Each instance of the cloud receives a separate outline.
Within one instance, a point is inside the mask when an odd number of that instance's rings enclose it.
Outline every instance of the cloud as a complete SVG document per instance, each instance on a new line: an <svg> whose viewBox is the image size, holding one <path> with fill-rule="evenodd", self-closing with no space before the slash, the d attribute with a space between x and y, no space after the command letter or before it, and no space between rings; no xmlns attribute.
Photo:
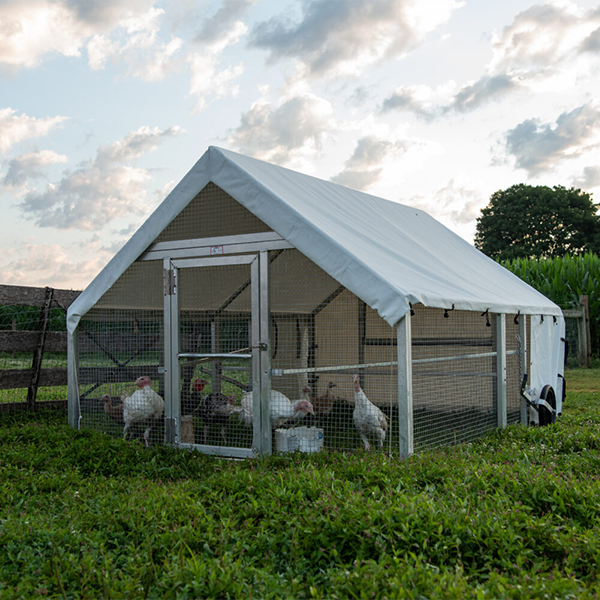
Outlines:
<svg viewBox="0 0 600 600"><path fill-rule="evenodd" d="M490 100L499 98L520 87L516 78L506 74L501 74L493 76L485 75L473 83L468 84L461 88L445 111L453 110L462 113L474 110Z"/></svg>
<svg viewBox="0 0 600 600"><path fill-rule="evenodd" d="M589 34L582 42L580 47L583 52L587 52L596 53L600 52L600 27Z"/></svg>
<svg viewBox="0 0 600 600"><path fill-rule="evenodd" d="M190 95L197 98L195 110L201 110L216 100L229 96L236 96L239 89L235 82L244 71L243 63L223 67L219 56L228 47L237 43L247 32L247 26L237 18L244 14L255 0L226 0L213 16L204 19L195 36L196 46L200 49L183 54L184 40L174 35L168 42L163 42L159 34L164 18L168 16L163 9L151 8L146 12L120 21L109 34L91 36L86 46L90 68L103 69L108 62L127 65L128 74L146 81L156 81L164 79L169 73L183 64L188 64L190 71ZM184 9L188 19L197 20L199 11ZM190 27L185 23L181 22L178 27Z"/></svg>
<svg viewBox="0 0 600 600"><path fill-rule="evenodd" d="M107 245L103 245L101 248L102 251L107 253L108 257L113 257L123 247L127 241L127 239L123 239L116 241L112 242ZM133 229L134 233L137 229L140 224L136 224Z"/></svg>
<svg viewBox="0 0 600 600"><path fill-rule="evenodd" d="M48 54L61 54L65 56L78 56L84 33L80 28L76 16L64 4L30 0L19 2L5 2L0 5L0 65L9 68L31 68L37 66Z"/></svg>
<svg viewBox="0 0 600 600"><path fill-rule="evenodd" d="M250 46L269 50L269 61L273 63L285 56L302 62L311 77L359 75L367 66L380 63L387 59L399 57L415 48L428 32L447 20L462 3L451 0L434 0L425 4L414 0L354 0L350 2L340 2L336 0L307 0L302 3L302 16L300 21L292 22L287 15L277 16L257 24L251 32Z"/></svg>
<svg viewBox="0 0 600 600"><path fill-rule="evenodd" d="M170 12L154 6L155 0L105 0L94 2L87 0L21 0L17 2L0 2L0 69L12 71L24 68L33 68L56 56L79 57L86 50L90 70L102 70L111 65L130 77L149 82L163 80L173 72L188 65L191 73L190 95L198 98L196 109L202 109L213 101L230 95L235 96L239 89L235 82L243 72L243 64L221 66L220 55L226 47L236 43L247 33L247 28L239 19L252 5L255 0L225 0L215 14L200 21L200 26L194 34L199 50L189 51L183 39L173 34L168 37L162 33L163 27L174 24ZM182 7L183 12L197 22L205 9ZM189 29L190 22L179 22L178 28ZM173 18L177 19L178 10L174 10Z"/></svg>
<svg viewBox="0 0 600 600"><path fill-rule="evenodd" d="M25 215L35 220L37 226L64 229L98 230L116 218L130 215L146 215L150 209L146 187L151 178L148 170L122 163L133 161L154 150L163 140L182 134L183 130L176 126L162 131L145 126L127 134L124 139L99 148L95 159L82 164L75 171L66 171L59 183L49 183L43 192L33 191L25 196L20 206Z"/></svg>
<svg viewBox="0 0 600 600"><path fill-rule="evenodd" d="M152 4L152 0L132 0L128 2L117 0L104 0L100 2L90 2L86 0L20 0L16 2L0 2L0 66L11 70L36 67L48 58L58 55L70 57L78 57L86 39L92 35L107 33L125 20L129 21L150 8Z"/></svg>
<svg viewBox="0 0 600 600"><path fill-rule="evenodd" d="M512 23L491 38L493 55L482 76L459 86L450 81L436 90L425 86L410 86L397 88L384 101L381 107L383 113L398 110L410 112L421 118L429 120L445 116L450 113L467 113L516 91L535 90L541 81L549 82L555 79L554 87L565 88L564 75L572 76L580 70L590 68L583 58L586 52L600 52L600 10L584 11L573 2L535 4L516 15ZM451 96L446 94L452 89Z"/></svg>
<svg viewBox="0 0 600 600"><path fill-rule="evenodd" d="M22 155L10 161L8 170L2 181L4 186L9 187L19 187L24 186L27 180L43 178L45 175L44 168L54 164L68 163L67 157L48 150L42 151Z"/></svg>
<svg viewBox="0 0 600 600"><path fill-rule="evenodd" d="M178 182L175 180L171 180L167 182L162 186L154 190L154 195L157 201L160 202L166 198L176 186Z"/></svg>
<svg viewBox="0 0 600 600"><path fill-rule="evenodd" d="M428 196L416 195L406 202L409 205L423 209L429 214L448 226L463 226L474 223L476 219L480 214L481 207L485 205L486 201L481 192L470 185L453 178L443 187Z"/></svg>
<svg viewBox="0 0 600 600"><path fill-rule="evenodd" d="M405 141L394 142L381 139L373 135L369 135L359 139L353 154L345 163L344 169L330 180L334 182L355 189L366 190L379 180L385 164L391 160L397 160L412 143Z"/></svg>
<svg viewBox="0 0 600 600"><path fill-rule="evenodd" d="M167 77L174 69L174 58L183 45L183 40L177 37L173 38L167 43L157 43L155 33L148 37L147 41L143 40L135 40L135 42L127 44L121 51L123 57L123 61L128 67L128 74L144 81L160 81Z"/></svg>
<svg viewBox="0 0 600 600"><path fill-rule="evenodd" d="M440 100L435 101L436 92L428 86L422 85L416 85L412 86L405 86L397 88L385 99L381 107L381 112L384 113L397 110L411 112L427 120L431 119L442 113L439 107Z"/></svg>
<svg viewBox="0 0 600 600"><path fill-rule="evenodd" d="M198 98L194 111L201 110L216 100L229 96L236 97L240 89L234 82L240 77L244 70L244 66L241 62L235 66L231 65L225 68L220 67L220 56L224 49L237 43L247 32L247 26L240 21L235 21L228 30L212 42L205 44L201 52L191 53L187 59L191 69L190 90L190 95Z"/></svg>
<svg viewBox="0 0 600 600"><path fill-rule="evenodd" d="M16 110L10 108L0 109L0 152L5 153L14 145L24 140L42 137L46 135L53 129L60 126L67 118L63 116L50 117L38 119L34 117L30 117L24 113L17 117Z"/></svg>
<svg viewBox="0 0 600 600"><path fill-rule="evenodd" d="M109 253L100 249L97 243L91 244L91 257L82 259L82 250L68 252L65 247L57 244L43 244L25 243L17 247L13 245L10 249L0 247L2 254L0 270L0 278L4 283L14 285L34 285L38 286L49 285L53 287L69 289L83 289L97 274L105 265L111 257Z"/></svg>
<svg viewBox="0 0 600 600"><path fill-rule="evenodd" d="M359 107L367 102L371 96L375 86L359 86L355 88L352 94L348 99L348 103L350 106Z"/></svg>
<svg viewBox="0 0 600 600"><path fill-rule="evenodd" d="M494 75L485 75L477 80L469 82L457 89L454 82L449 82L435 89L423 85L399 87L383 101L381 108L382 113L398 110L410 112L426 120L431 120L452 113L465 113L470 112L491 101L496 100L511 92L523 87L518 77L505 74Z"/></svg>
<svg viewBox="0 0 600 600"><path fill-rule="evenodd" d="M562 113L557 119L555 124L542 123L535 119L529 119L522 122L505 134L506 148L509 154L513 156L517 167L525 169L530 177L551 169L563 160L579 156L591 146L600 129L600 109L592 104L585 104L569 112Z"/></svg>
<svg viewBox="0 0 600 600"><path fill-rule="evenodd" d="M159 35L165 10L153 7L153 0L104 0L100 1L78 0L19 0L19 2L0 2L0 68L11 71L39 66L44 61L57 56L80 57L82 49L87 49L89 67L95 70L103 69L108 62L125 65L128 75L147 81L156 81L164 78L173 68L173 59L183 45L183 39L173 37L168 41L163 41Z"/></svg>
<svg viewBox="0 0 600 600"><path fill-rule="evenodd" d="M88 40L86 47L88 58L88 64L92 70L103 70L110 58L118 54L119 49L117 43L104 35L94 35Z"/></svg>
<svg viewBox="0 0 600 600"><path fill-rule="evenodd" d="M184 130L177 126L173 126L165 130L161 130L157 128L151 129L147 126L142 126L137 130L127 133L124 139L98 149L96 162L102 166L107 166L113 163L118 163L137 159L146 154L155 150L161 142L168 138L175 137L184 133Z"/></svg>
<svg viewBox="0 0 600 600"><path fill-rule="evenodd" d="M159 35L161 24L165 11L161 9L150 8L145 12L128 15L117 23L108 34L96 34L88 40L86 46L89 66L94 70L104 69L107 62L115 64L122 63L127 67L128 74L144 81L157 81L165 78L170 72L173 67L173 60L178 51L182 48L184 42L181 38L173 36L170 41L164 42Z"/></svg>
<svg viewBox="0 0 600 600"><path fill-rule="evenodd" d="M223 0L222 4L215 14L210 17L205 19L196 36L196 41L203 43L213 44L228 33L234 27L236 27L240 17L244 16L247 11L257 0Z"/></svg>
<svg viewBox="0 0 600 600"><path fill-rule="evenodd" d="M220 69L217 56L210 54L192 54L188 60L191 72L190 87L190 95L197 97L197 100L194 111L202 110L215 101L229 96L236 97L239 92L239 87L235 82L243 73L245 67L241 64Z"/></svg>
<svg viewBox="0 0 600 600"><path fill-rule="evenodd" d="M580 188L584 190L589 190L593 188L600 187L600 166L589 166L584 168L581 177L574 177L572 181L573 185Z"/></svg>
<svg viewBox="0 0 600 600"><path fill-rule="evenodd" d="M91 2L88 0L61 0L57 3L63 6L76 17L77 21L91 27L106 29L112 28L118 23L125 19L132 19L150 9L154 3L154 0L128 0L125 2L122 0L102 0L102 2ZM21 0L21 3L25 3L30 0Z"/></svg>
<svg viewBox="0 0 600 600"><path fill-rule="evenodd" d="M536 4L516 15L512 23L493 39L494 56L490 65L492 69L524 69L555 68L558 63L570 60L578 53L582 51L582 43L600 24L600 11L584 11L572 2Z"/></svg>
<svg viewBox="0 0 600 600"><path fill-rule="evenodd" d="M128 238L139 228L139 224L133 223L126 227L119 230L113 230L113 233L117 234L122 237Z"/></svg>
<svg viewBox="0 0 600 600"><path fill-rule="evenodd" d="M264 98L254 103L248 111L242 114L240 125L229 135L228 142L245 154L282 165L288 164L295 158L307 152L313 152L320 148L322 140L335 129L332 117L333 109L331 103L309 92L282 99L280 105L274 106Z"/></svg>

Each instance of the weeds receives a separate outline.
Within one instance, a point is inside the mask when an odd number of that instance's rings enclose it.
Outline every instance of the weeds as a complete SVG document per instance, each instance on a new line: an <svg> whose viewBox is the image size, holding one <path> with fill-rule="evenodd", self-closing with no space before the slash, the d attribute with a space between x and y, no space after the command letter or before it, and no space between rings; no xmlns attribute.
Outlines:
<svg viewBox="0 0 600 600"><path fill-rule="evenodd" d="M477 441L416 455L405 461L367 452L269 457L261 460L227 461L165 447L147 448L90 431L75 431L56 420L47 422L36 415L27 423L5 420L0 431L0 598L54 597L59 598L129 597L134 598L467 598L596 597L599 590L600 556L600 433L596 391L571 392L560 423L540 430L514 426ZM572 372L570 389L600 389L600 371Z"/></svg>

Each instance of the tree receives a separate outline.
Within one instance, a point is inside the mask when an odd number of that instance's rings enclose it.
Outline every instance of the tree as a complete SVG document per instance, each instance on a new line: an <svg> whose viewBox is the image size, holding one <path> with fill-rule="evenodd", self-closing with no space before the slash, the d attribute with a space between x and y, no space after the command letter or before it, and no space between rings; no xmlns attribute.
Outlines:
<svg viewBox="0 0 600 600"><path fill-rule="evenodd" d="M490 257L499 260L519 258L548 258L569 255L580 255L587 251L598 253L600 249L600 218L597 213L597 207L589 194L574 188L568 189L562 186L549 187L519 184L492 194L488 206L481 210L481 216L477 219L475 246Z"/></svg>

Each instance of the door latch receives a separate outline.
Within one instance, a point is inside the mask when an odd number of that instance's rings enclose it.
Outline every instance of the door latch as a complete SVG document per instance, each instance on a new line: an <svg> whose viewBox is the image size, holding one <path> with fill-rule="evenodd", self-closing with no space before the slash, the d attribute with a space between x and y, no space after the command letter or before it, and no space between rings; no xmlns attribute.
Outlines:
<svg viewBox="0 0 600 600"><path fill-rule="evenodd" d="M256 345L251 347L254 349L257 349L261 351L267 351L268 349L267 343L264 342L260 342Z"/></svg>

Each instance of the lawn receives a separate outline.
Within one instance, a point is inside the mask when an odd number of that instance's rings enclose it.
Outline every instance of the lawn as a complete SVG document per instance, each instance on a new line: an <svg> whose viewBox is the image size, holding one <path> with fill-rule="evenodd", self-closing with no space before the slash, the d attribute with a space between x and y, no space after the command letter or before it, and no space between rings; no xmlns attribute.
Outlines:
<svg viewBox="0 0 600 600"><path fill-rule="evenodd" d="M541 429L513 426L478 441L416 455L405 461L365 452L275 456L269 459L233 462L158 446L150 449L91 431L73 431L58 418L34 416L28 423L5 420L0 428L0 598L54 597L59 598L462 598L596 598L600 590L600 407L600 369L570 371L567 378L569 393L563 416L556 425Z"/></svg>

